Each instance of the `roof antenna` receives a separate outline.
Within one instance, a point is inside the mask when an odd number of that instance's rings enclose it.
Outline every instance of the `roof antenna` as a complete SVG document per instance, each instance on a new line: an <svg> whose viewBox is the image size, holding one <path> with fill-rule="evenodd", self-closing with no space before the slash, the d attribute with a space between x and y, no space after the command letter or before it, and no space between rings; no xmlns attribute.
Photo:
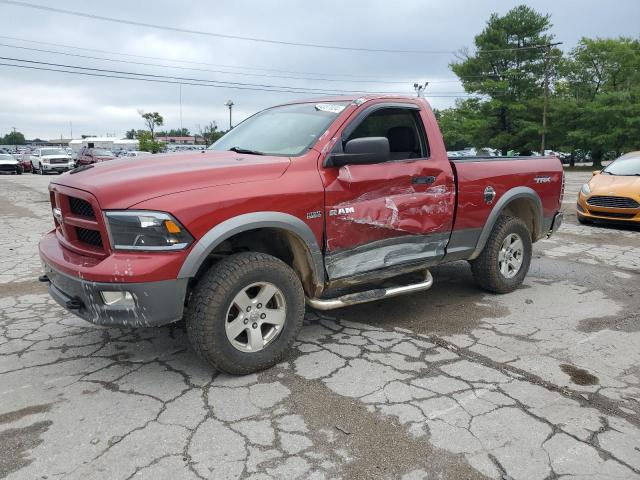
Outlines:
<svg viewBox="0 0 640 480"><path fill-rule="evenodd" d="M424 82L424 84L414 83L414 88L418 97L420 98L424 98L424 91L428 85L430 83L428 82Z"/></svg>

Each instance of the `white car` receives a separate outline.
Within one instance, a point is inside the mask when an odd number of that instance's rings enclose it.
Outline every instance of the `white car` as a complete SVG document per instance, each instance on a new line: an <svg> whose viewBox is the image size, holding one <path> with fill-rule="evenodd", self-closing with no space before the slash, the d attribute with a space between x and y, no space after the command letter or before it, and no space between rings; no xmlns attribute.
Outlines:
<svg viewBox="0 0 640 480"><path fill-rule="evenodd" d="M20 163L13 155L4 153L0 153L0 172L5 173L14 173L19 175L23 173L23 169Z"/></svg>
<svg viewBox="0 0 640 480"><path fill-rule="evenodd" d="M71 156L64 149L58 148L38 148L31 153L30 159L32 167L32 173L43 174L52 172L55 173L62 173L70 170L74 168L74 162Z"/></svg>
<svg viewBox="0 0 640 480"><path fill-rule="evenodd" d="M138 151L132 150L134 151L129 151L123 156L130 157L138 157L152 155L150 152L142 151Z"/></svg>

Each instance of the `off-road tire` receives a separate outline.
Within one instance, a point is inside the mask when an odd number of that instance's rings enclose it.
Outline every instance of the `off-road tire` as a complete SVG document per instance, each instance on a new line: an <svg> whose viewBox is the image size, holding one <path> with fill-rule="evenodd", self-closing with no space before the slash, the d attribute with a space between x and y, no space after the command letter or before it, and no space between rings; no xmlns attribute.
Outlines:
<svg viewBox="0 0 640 480"><path fill-rule="evenodd" d="M187 334L191 344L198 356L218 370L231 374L243 375L266 369L282 361L291 348L303 324L305 308L305 296L300 280L292 268L277 258L261 253L248 252L231 255L213 265L199 280L190 299L186 314L186 322ZM248 353L236 349L227 337L225 326L227 312L235 295L243 288L256 282L269 282L279 288L285 298L286 306L286 319L281 332L260 351Z"/></svg>
<svg viewBox="0 0 640 480"><path fill-rule="evenodd" d="M532 245L531 234L525 223L519 218L507 216L500 216L496 222L481 254L475 259L470 262L473 277L477 285L485 290L495 293L507 293L515 290L521 285L529 269L532 255ZM507 236L513 233L517 234L523 242L524 251L522 264L516 275L511 278L506 278L500 271L498 255Z"/></svg>

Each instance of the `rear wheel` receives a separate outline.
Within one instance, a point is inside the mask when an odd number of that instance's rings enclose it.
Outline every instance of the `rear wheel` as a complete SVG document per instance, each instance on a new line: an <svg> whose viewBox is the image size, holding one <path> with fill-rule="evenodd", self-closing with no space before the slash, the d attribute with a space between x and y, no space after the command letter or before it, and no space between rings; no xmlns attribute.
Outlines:
<svg viewBox="0 0 640 480"><path fill-rule="evenodd" d="M304 293L298 277L290 267L277 258L259 253L248 252L230 256L211 267L199 281L193 293L186 315L187 333L196 353L215 368L231 374L247 374L268 368L279 362L286 356L302 326L304 315Z"/></svg>
<svg viewBox="0 0 640 480"><path fill-rule="evenodd" d="M497 221L481 254L471 262L472 271L475 282L483 289L497 293L505 293L513 291L521 285L528 271L531 262L532 248L531 234L526 225L520 218L502 216Z"/></svg>

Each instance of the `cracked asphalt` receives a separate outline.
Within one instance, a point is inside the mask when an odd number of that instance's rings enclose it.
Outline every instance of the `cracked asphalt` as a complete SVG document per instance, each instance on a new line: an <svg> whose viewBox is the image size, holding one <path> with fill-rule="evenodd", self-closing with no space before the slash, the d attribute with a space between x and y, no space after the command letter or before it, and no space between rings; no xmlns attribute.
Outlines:
<svg viewBox="0 0 640 480"><path fill-rule="evenodd" d="M474 287L467 264L457 263L433 269L435 284L431 291L321 314L311 311L289 360L261 374L233 378L211 370L194 358L181 324L155 329L117 329L95 327L59 309L39 282L38 239L51 225L46 176L0 176L0 422L0 478L13 479L340 479L398 478L403 479L640 479L640 229L579 226L573 212L578 189L590 174L570 173L567 180L566 222L555 237L535 244L531 271L522 288L508 295L489 295Z"/></svg>

